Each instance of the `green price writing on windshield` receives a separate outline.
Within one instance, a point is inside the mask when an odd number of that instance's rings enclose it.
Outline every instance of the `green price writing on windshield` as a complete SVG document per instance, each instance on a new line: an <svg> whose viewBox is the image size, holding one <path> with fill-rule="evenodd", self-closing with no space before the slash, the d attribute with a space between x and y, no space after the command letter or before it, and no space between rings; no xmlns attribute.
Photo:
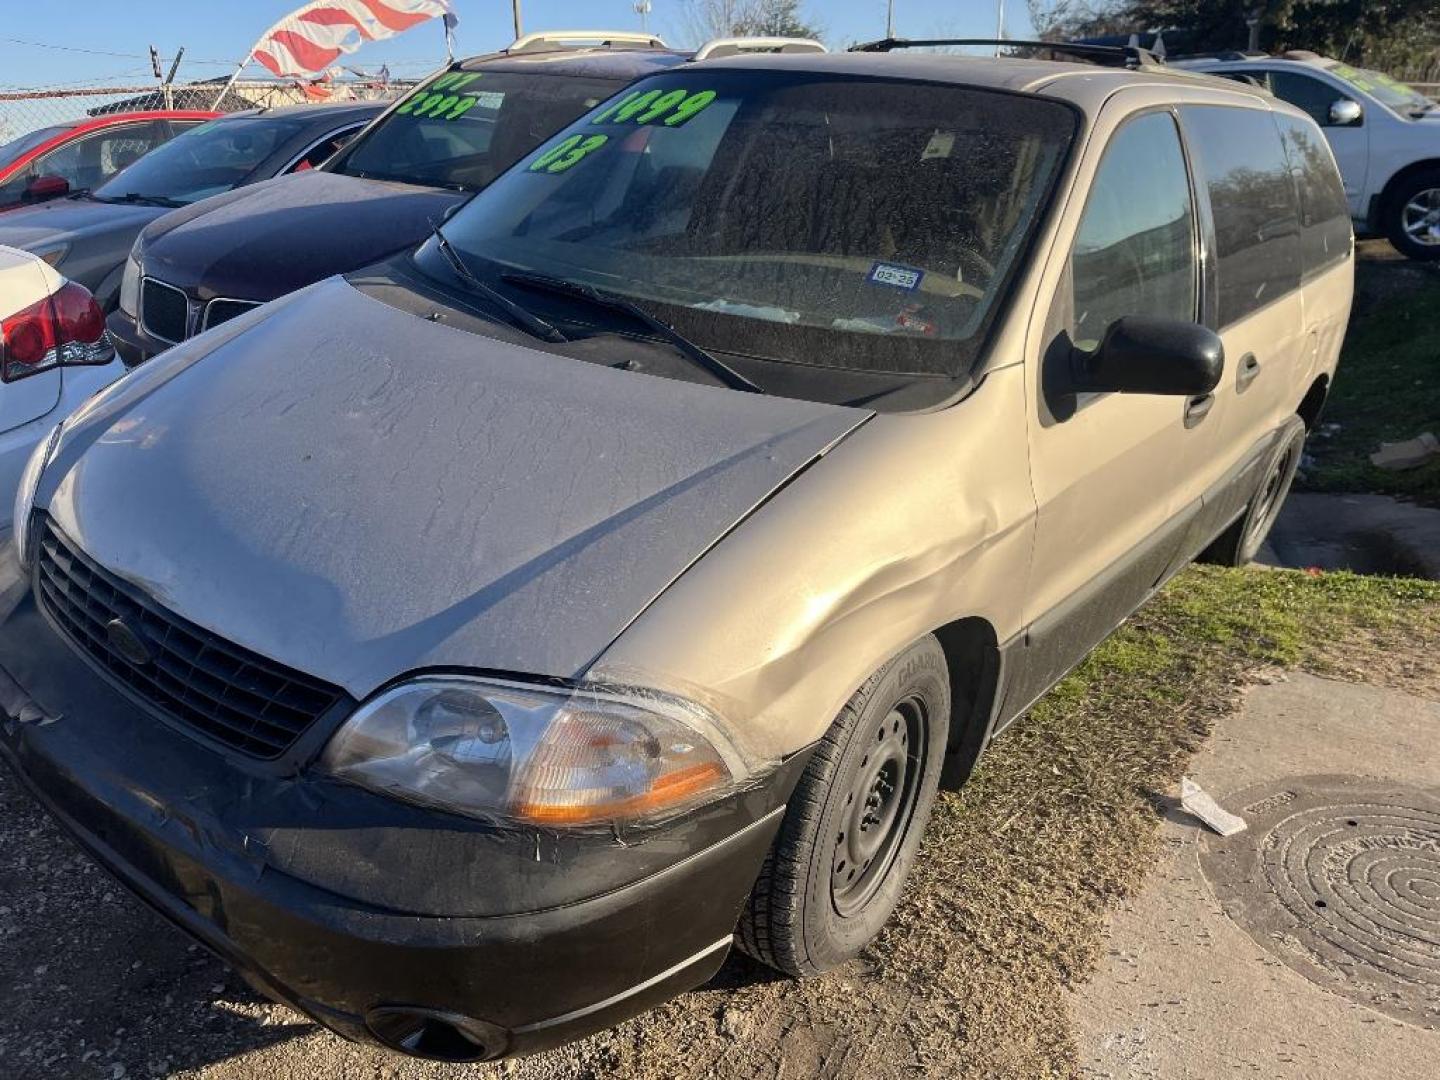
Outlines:
<svg viewBox="0 0 1440 1080"><path fill-rule="evenodd" d="M587 136L580 134L570 136L543 153L530 165L528 171L555 174L564 172L610 141L607 135Z"/></svg>
<svg viewBox="0 0 1440 1080"><path fill-rule="evenodd" d="M669 127L679 127L706 109L718 97L714 90L690 91L679 89L666 92L654 89L647 91L635 91L616 102L591 119L592 125L633 123L639 125L659 123Z"/></svg>
<svg viewBox="0 0 1440 1080"><path fill-rule="evenodd" d="M417 117L436 117L454 121L476 106L479 100L474 94L462 96L455 92L479 78L479 73L466 73L454 72L442 76L434 81L430 86L406 99L396 110L396 115L407 115Z"/></svg>

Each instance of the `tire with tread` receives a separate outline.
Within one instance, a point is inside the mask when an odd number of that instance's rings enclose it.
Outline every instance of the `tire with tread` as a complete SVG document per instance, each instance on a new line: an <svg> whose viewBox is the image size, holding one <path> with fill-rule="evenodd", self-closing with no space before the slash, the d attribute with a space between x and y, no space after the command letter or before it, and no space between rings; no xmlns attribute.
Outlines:
<svg viewBox="0 0 1440 1080"><path fill-rule="evenodd" d="M946 658L936 637L927 634L867 679L846 704L816 748L790 800L780 828L743 911L737 931L737 944L750 956L788 975L809 976L829 970L858 954L880 930L897 903L934 803L948 735L950 691ZM895 811L888 828L889 864L878 869L859 909L841 915L832 881L837 840L852 821L854 786L866 778L867 750L884 734L893 717L923 713L922 732L908 742L905 757L913 773L913 802Z"/></svg>
<svg viewBox="0 0 1440 1080"><path fill-rule="evenodd" d="M1214 541L1199 557L1199 562L1234 567L1246 566L1256 557L1274 525L1288 495L1299 465L1307 432L1304 422L1299 416L1293 416L1287 423L1261 476L1260 484L1242 516Z"/></svg>
<svg viewBox="0 0 1440 1080"><path fill-rule="evenodd" d="M1381 226L1386 236L1397 250L1408 258L1419 261L1429 261L1440 260L1440 244L1425 244L1417 241L1406 233L1404 222L1405 207L1422 193L1440 191L1440 169L1423 169L1400 180L1387 195L1381 210Z"/></svg>

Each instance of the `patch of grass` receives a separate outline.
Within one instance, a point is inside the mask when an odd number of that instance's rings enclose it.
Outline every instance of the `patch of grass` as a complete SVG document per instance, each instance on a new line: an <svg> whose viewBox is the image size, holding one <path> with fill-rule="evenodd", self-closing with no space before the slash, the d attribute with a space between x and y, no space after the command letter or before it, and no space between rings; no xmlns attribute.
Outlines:
<svg viewBox="0 0 1440 1080"><path fill-rule="evenodd" d="M720 1080L761 1075L848 1077L931 1075L1000 1078L1070 1077L1080 1071L1063 994L1084 981L1099 959L1106 913L1138 887L1158 855L1160 808L1216 719L1232 709L1251 670L1277 664L1333 673L1349 659L1371 678L1385 670L1376 658L1404 659L1440 673L1440 584L1342 574L1196 568L1179 577L998 741L962 792L942 794L901 904L877 944L859 962L824 978L793 983L735 954L712 986L583 1043L571 1054L595 1074Z"/></svg>
<svg viewBox="0 0 1440 1080"><path fill-rule="evenodd" d="M1383 441L1408 440L1428 430L1440 435L1440 323L1434 315L1440 308L1440 284L1428 282L1378 302L1353 320L1322 422L1339 424L1339 431L1311 438L1308 448L1313 460L1303 475L1303 486L1312 490L1383 493L1407 497L1431 505L1440 505L1440 459L1406 472L1388 472L1371 465L1368 456Z"/></svg>

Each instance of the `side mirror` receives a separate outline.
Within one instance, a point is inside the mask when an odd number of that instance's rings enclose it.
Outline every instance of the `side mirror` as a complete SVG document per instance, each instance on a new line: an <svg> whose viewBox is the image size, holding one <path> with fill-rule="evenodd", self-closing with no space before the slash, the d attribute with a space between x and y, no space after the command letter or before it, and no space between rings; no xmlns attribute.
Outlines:
<svg viewBox="0 0 1440 1080"><path fill-rule="evenodd" d="M1345 127L1358 125L1362 122L1363 114L1362 106L1357 102L1347 98L1342 98L1332 103L1329 112L1329 126Z"/></svg>
<svg viewBox="0 0 1440 1080"><path fill-rule="evenodd" d="M70 187L68 180L56 175L40 175L31 180L27 185L24 192L24 198L30 201L42 201L63 196L69 193Z"/></svg>
<svg viewBox="0 0 1440 1080"><path fill-rule="evenodd" d="M1222 377L1224 365L1224 346L1218 334L1196 323L1179 319L1145 316L1126 316L1111 323L1099 345L1092 351L1075 350L1071 357L1075 390L1082 392L1110 392L1201 397L1212 392Z"/></svg>

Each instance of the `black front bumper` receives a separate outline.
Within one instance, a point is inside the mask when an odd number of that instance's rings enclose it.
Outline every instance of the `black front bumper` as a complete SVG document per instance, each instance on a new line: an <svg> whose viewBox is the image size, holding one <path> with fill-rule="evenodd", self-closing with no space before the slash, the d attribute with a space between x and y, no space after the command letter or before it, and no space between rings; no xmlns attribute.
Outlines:
<svg viewBox="0 0 1440 1080"><path fill-rule="evenodd" d="M616 1023L711 977L728 953L734 923L775 832L804 755L791 760L765 783L647 835L567 836L493 827L389 800L311 775L278 776L210 750L150 718L90 669L38 612L28 594L0 626L0 755L59 822L125 885L243 973L261 991L349 1038L374 1041L387 1009L446 1016L478 1041L483 1058L536 1051Z"/></svg>

